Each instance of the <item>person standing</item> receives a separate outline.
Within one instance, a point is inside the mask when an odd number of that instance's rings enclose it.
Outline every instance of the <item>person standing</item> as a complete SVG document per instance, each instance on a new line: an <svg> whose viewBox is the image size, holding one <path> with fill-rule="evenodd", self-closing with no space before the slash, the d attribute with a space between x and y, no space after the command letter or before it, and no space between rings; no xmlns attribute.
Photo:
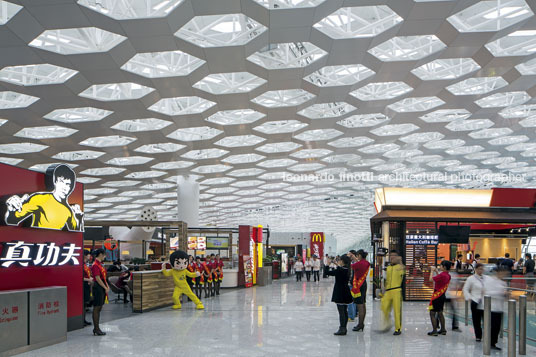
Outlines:
<svg viewBox="0 0 536 357"><path fill-rule="evenodd" d="M480 259L480 255L479 254L475 254L472 264L473 270L473 274L476 270L476 265L479 264Z"/></svg>
<svg viewBox="0 0 536 357"><path fill-rule="evenodd" d="M463 288L463 294L466 301L471 301L471 310L476 342L480 342L482 338L482 330L483 306L484 287L485 285L484 266L478 262L475 267L475 274L470 276L466 281Z"/></svg>
<svg viewBox="0 0 536 357"><path fill-rule="evenodd" d="M210 262L208 258L202 258L203 275L205 291L205 298L211 297L210 296L212 281L212 271Z"/></svg>
<svg viewBox="0 0 536 357"><path fill-rule="evenodd" d="M315 255L314 254L312 264L313 276L314 282L320 281L320 273L321 263L319 258Z"/></svg>
<svg viewBox="0 0 536 357"><path fill-rule="evenodd" d="M458 272L462 270L463 270L463 264L462 259L463 255L462 254L458 254L454 266L454 271Z"/></svg>
<svg viewBox="0 0 536 357"><path fill-rule="evenodd" d="M429 336L438 336L438 334L445 335L447 334L443 311L445 300L446 302L446 294L451 278L449 274L450 266L450 262L446 260L442 260L439 271L435 266L431 267L430 278L430 282L434 281L434 290L429 305L430 317L433 329L431 332L427 332ZM438 332L439 324L441 328Z"/></svg>
<svg viewBox="0 0 536 357"><path fill-rule="evenodd" d="M100 323L100 313L104 304L105 304L109 288L107 280L107 273L102 264L105 259L105 254L104 249L100 248L93 251L94 261L91 270L93 278L95 279L95 283L93 287L93 326L94 324L93 334L101 336L107 334L100 329L99 321Z"/></svg>
<svg viewBox="0 0 536 357"><path fill-rule="evenodd" d="M360 249L355 256L357 260L351 265L354 275L353 273L352 289L351 291L354 302L357 308L359 321L357 325L351 330L356 331L363 331L366 312L366 302L367 284L366 280L370 268L370 264L365 257L369 254L362 249Z"/></svg>
<svg viewBox="0 0 536 357"><path fill-rule="evenodd" d="M392 309L394 310L395 328L393 335L401 335L402 320L402 286L406 268L402 263L402 259L396 251L391 251L389 258L390 264L386 270L384 291L381 301L381 308L383 312L384 330L386 333L390 328L390 313Z"/></svg>
<svg viewBox="0 0 536 357"><path fill-rule="evenodd" d="M312 263L311 258L307 258L304 265L306 276L307 281L309 282L310 280L312 268Z"/></svg>
<svg viewBox="0 0 536 357"><path fill-rule="evenodd" d="M534 272L535 266L535 262L532 258L530 253L526 253L525 256L525 261L523 267L523 275L525 276L525 280L527 285L527 290L532 289L534 288L535 284L535 277ZM529 293L529 295L534 295L534 293Z"/></svg>
<svg viewBox="0 0 536 357"><path fill-rule="evenodd" d="M512 259L511 260L510 255L509 253L505 253L505 257L501 259L498 260L497 264L499 269L503 269L508 270L511 275L513 269L514 263Z"/></svg>
<svg viewBox="0 0 536 357"><path fill-rule="evenodd" d="M347 335L348 311L348 304L352 304L352 296L349 289L350 273L350 258L344 254L338 262L338 266L336 269L328 268L324 268L328 271L325 273L329 276L335 276L335 282L331 301L337 304L337 307L339 315L339 321L340 325L338 331L333 334L336 335Z"/></svg>
<svg viewBox="0 0 536 357"><path fill-rule="evenodd" d="M294 263L294 267L296 275L296 280L297 282L302 281L302 277L304 266L304 265L299 256L295 264Z"/></svg>
<svg viewBox="0 0 536 357"><path fill-rule="evenodd" d="M329 259L328 254L324 254L326 255L323 258L323 278L327 278L328 276L326 274L326 270L325 268L329 266Z"/></svg>
<svg viewBox="0 0 536 357"><path fill-rule="evenodd" d="M215 275L215 280L214 282L215 286L214 291L215 289L215 294L218 295L220 294L220 286L223 279L223 266L224 266L223 262L220 258L220 254L216 254L214 262L215 272L214 277Z"/></svg>
<svg viewBox="0 0 536 357"><path fill-rule="evenodd" d="M91 292L94 281L92 276L91 269L89 265L91 254L89 250L84 250L84 255L83 276L84 298L84 326L88 326L92 324L86 320L86 310L89 307L91 299Z"/></svg>
<svg viewBox="0 0 536 357"><path fill-rule="evenodd" d="M204 269L201 263L201 258L197 255L195 259L196 271L200 273L200 276L199 276L195 278L195 293L198 298L201 299L202 293L202 286L204 282L203 277L203 273Z"/></svg>

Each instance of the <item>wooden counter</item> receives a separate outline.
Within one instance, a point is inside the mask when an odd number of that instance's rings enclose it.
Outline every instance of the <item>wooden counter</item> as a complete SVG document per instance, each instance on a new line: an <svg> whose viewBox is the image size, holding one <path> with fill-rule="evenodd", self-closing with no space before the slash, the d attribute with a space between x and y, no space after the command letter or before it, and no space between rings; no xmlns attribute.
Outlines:
<svg viewBox="0 0 536 357"><path fill-rule="evenodd" d="M172 297L174 289L173 277L165 277L160 270L149 271L133 272L133 312L144 312L163 307L172 305Z"/></svg>

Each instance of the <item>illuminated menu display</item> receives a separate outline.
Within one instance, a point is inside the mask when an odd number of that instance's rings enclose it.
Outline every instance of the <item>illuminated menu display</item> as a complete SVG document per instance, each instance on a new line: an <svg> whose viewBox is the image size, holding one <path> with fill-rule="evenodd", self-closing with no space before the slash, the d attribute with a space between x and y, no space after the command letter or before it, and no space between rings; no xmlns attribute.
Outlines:
<svg viewBox="0 0 536 357"><path fill-rule="evenodd" d="M424 234L408 234L410 235L406 235L406 245L437 245L438 243L438 235Z"/></svg>

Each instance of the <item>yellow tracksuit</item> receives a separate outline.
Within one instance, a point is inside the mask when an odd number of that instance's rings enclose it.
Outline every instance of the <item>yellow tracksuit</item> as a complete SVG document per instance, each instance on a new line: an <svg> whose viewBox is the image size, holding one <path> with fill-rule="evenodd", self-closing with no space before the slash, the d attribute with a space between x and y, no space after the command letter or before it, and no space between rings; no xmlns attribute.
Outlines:
<svg viewBox="0 0 536 357"><path fill-rule="evenodd" d="M405 270L402 265L392 265L387 267L386 278L386 291L381 300L381 306L384 316L384 321L386 322L390 320L390 313L392 308L394 308L395 326L396 331L401 329L402 305L402 290L401 288L403 279L405 274Z"/></svg>
<svg viewBox="0 0 536 357"><path fill-rule="evenodd" d="M172 298L174 303L173 309L180 309L181 307L180 297L184 294L188 296L196 305L196 309L205 309L202 303L196 295L192 292L190 287L187 282L186 277L195 278L198 276L194 273L186 270L180 270L173 269L169 270L161 270L165 276L173 276L175 286L174 291Z"/></svg>
<svg viewBox="0 0 536 357"><path fill-rule="evenodd" d="M67 203L58 202L51 193L35 193L22 206L21 211L10 212L6 218L6 222L9 224L17 224L22 220L33 214L32 227L44 228L61 230L66 224L69 230L81 230L73 212Z"/></svg>

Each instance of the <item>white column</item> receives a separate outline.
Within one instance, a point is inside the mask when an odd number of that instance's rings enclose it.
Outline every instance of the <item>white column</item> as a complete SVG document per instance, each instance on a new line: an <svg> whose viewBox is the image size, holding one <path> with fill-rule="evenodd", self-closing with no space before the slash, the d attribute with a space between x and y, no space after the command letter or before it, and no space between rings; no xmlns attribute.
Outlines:
<svg viewBox="0 0 536 357"><path fill-rule="evenodd" d="M199 184L190 176L178 176L177 181L178 214L178 220L186 222L189 227L199 227Z"/></svg>

